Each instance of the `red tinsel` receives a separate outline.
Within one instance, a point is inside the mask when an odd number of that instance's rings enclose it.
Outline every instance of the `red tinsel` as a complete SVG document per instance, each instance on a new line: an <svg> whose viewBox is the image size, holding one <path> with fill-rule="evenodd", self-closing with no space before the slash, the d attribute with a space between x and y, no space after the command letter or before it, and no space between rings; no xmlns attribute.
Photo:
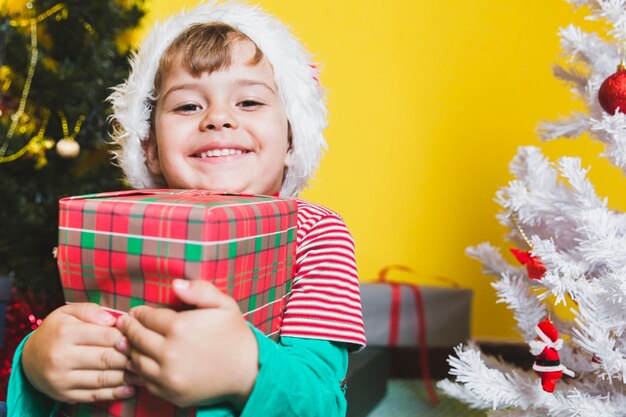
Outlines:
<svg viewBox="0 0 626 417"><path fill-rule="evenodd" d="M9 376L11 372L12 361L14 353L19 344L25 336L40 325L47 309L45 300L37 300L31 295L23 296L13 288L11 301L7 307L5 319L4 341L0 349L0 400L5 402Z"/></svg>

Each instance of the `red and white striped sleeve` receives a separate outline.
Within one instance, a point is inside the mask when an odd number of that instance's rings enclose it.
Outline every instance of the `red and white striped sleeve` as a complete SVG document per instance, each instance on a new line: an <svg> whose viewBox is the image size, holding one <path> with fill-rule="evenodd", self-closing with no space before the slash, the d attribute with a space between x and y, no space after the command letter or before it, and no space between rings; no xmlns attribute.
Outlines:
<svg viewBox="0 0 626 417"><path fill-rule="evenodd" d="M365 346L365 337L353 240L342 218L337 214L323 207L298 199L298 225L295 272L293 284L282 322L281 336L285 336L346 342L350 350L359 350Z"/></svg>

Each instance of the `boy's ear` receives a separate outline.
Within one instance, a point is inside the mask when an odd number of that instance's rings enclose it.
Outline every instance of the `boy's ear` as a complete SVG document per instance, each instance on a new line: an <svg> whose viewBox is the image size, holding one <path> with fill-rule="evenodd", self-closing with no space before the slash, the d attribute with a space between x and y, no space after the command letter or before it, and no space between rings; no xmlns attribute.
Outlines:
<svg viewBox="0 0 626 417"><path fill-rule="evenodd" d="M293 145L292 136L291 124L288 122L288 149L285 158L284 164L285 168L290 168L292 164Z"/></svg>
<svg viewBox="0 0 626 417"><path fill-rule="evenodd" d="M151 128L148 139L144 143L144 150L146 158L146 164L151 173L158 175L162 175L162 172L158 152L157 141Z"/></svg>
<svg viewBox="0 0 626 417"><path fill-rule="evenodd" d="M287 152L285 156L284 165L285 168L290 168L292 164L293 148L290 147Z"/></svg>

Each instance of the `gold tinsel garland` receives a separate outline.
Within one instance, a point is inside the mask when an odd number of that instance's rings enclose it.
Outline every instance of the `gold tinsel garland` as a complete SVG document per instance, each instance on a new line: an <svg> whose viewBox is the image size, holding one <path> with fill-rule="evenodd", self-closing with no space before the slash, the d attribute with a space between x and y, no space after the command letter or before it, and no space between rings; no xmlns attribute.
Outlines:
<svg viewBox="0 0 626 417"><path fill-rule="evenodd" d="M24 85L17 110L11 116L11 122L4 142L0 148L0 164L14 161L27 154L36 158L35 168L40 169L48 163L44 152L51 149L55 146L54 140L44 137L49 118L49 110L44 110L44 118L38 131L23 147L10 155L6 155L7 148L16 131L24 134L29 130L28 125L31 120L25 112L27 102L39 54L37 40L37 24L52 16L59 20L66 19L68 12L67 6L63 3L59 3L46 11L34 17L28 18L16 18L9 21L10 25L17 28L30 27L30 43L31 55ZM74 131L70 136L67 120L62 111L60 113L64 136L59 142L72 142L72 153L58 151L62 157L75 157L78 152L77 144L74 140L85 118L82 114L75 125ZM6 91L10 83L9 78L10 70L4 67L3 75L5 79L2 84L2 92ZM90 33L94 30L88 23L83 23Z"/></svg>

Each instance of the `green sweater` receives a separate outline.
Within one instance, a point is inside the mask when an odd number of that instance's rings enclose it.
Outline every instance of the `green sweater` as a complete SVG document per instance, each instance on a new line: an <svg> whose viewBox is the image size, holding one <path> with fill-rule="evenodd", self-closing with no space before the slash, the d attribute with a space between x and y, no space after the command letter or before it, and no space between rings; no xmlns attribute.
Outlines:
<svg viewBox="0 0 626 417"><path fill-rule="evenodd" d="M342 417L346 415L346 402L341 383L347 371L348 353L345 343L339 343L322 340L284 337L277 343L268 338L255 328L250 326L254 331L259 349L259 372L252 392L240 416L244 417L267 416L307 416ZM7 417L54 417L61 405L38 391L28 382L21 364L21 356L26 337L16 350L7 395ZM215 406L198 408L197 417L232 417L238 414L228 403Z"/></svg>

